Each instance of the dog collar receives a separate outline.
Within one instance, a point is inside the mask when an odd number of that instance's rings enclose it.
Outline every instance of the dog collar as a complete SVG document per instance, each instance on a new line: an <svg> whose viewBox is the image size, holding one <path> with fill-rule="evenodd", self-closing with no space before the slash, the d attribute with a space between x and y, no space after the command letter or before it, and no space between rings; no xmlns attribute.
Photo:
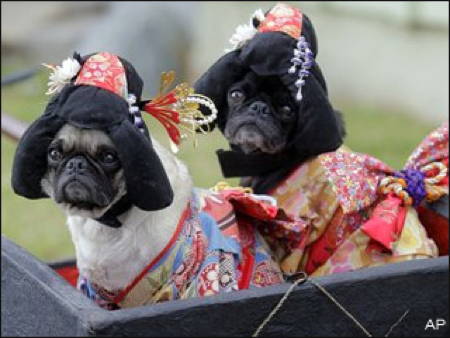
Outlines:
<svg viewBox="0 0 450 338"><path fill-rule="evenodd" d="M104 215L99 218L95 219L97 221L101 223L114 228L118 228L122 226L122 224L117 217L127 211L132 207L132 203L129 199L128 194L126 194L109 209Z"/></svg>
<svg viewBox="0 0 450 338"><path fill-rule="evenodd" d="M224 177L258 176L267 174L279 169L290 167L295 164L297 164L305 160L307 158L298 158L300 157L287 151L279 154L246 154L242 152L234 150L225 150L221 149L216 152L218 157L222 171Z"/></svg>

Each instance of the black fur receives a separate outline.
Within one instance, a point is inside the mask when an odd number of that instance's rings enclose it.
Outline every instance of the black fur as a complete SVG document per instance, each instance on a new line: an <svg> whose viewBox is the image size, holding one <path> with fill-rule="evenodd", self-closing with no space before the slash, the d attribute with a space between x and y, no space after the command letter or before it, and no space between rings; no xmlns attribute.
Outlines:
<svg viewBox="0 0 450 338"><path fill-rule="evenodd" d="M228 97L227 101L228 111L227 120L224 131L224 135L230 143L236 145L246 153L255 152L261 152L274 154L285 148L289 140L292 139L297 117L298 105L291 97L277 77L258 77L254 72L250 71L243 80L232 85L228 91Z"/></svg>
<svg viewBox="0 0 450 338"><path fill-rule="evenodd" d="M333 108L328 98L327 86L319 66L316 62L311 69L302 90L303 98L301 102L294 103L297 116L290 126L279 128L278 135L288 135L284 148L274 154L265 154L249 153L251 146L246 149L247 155L235 144L231 144L231 151L217 151L224 177L239 176L253 176L252 184L257 192L266 192L295 166L313 156L336 150L343 142L345 128L341 114ZM258 33L241 48L224 55L204 73L194 86L196 92L209 96L215 103L219 111L217 125L226 136L227 123L237 118L235 109L226 98L233 86L238 86L246 81L251 81L245 86L258 88L258 84L275 77L279 80L279 89L270 93L262 87L248 98L248 102L265 96L264 100L271 108L273 118L279 114L272 103L280 100L281 92L287 93L294 102L298 87L294 86L298 76L288 73L296 44L296 40L282 32ZM302 35L304 35L316 57L318 52L317 40L312 24L307 16L303 15ZM272 118L273 125L269 127L260 122L255 122L258 126L266 129L263 133L274 135L270 130L277 129L277 120Z"/></svg>

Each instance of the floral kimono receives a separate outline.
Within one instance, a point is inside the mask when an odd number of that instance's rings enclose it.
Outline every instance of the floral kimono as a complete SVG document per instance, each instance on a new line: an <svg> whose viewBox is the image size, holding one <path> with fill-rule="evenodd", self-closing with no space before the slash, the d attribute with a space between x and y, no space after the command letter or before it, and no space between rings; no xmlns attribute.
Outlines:
<svg viewBox="0 0 450 338"><path fill-rule="evenodd" d="M273 204L273 199L269 196L248 194L241 189L230 188L215 192L210 190L194 189L189 205L181 218L176 231L166 247L142 272L126 289L110 292L92 283L81 275L78 281L78 287L83 293L103 307L109 309L125 308L150 304L163 301L210 295L244 289L271 285L281 283L284 279L278 263L273 259L271 250L268 246L258 230L258 226L290 232L301 233L303 223L289 218Z"/></svg>
<svg viewBox="0 0 450 338"><path fill-rule="evenodd" d="M286 274L301 270L313 276L320 276L368 267L414 259L436 257L439 253L435 242L427 233L435 234L442 255L448 252L448 242L438 241L442 237L448 239L448 218L437 224L434 217L423 217L424 225L419 219L416 207L422 213L431 211L425 207L424 199L431 201L448 194L448 122L427 136L409 158L404 170L396 172L384 163L370 156L353 152L344 146L333 152L322 154L300 165L282 182L269 193L278 200L278 206L291 215L299 216L305 223L302 240L291 241L280 233L266 231L266 237L271 245L283 249L278 251L282 269Z"/></svg>

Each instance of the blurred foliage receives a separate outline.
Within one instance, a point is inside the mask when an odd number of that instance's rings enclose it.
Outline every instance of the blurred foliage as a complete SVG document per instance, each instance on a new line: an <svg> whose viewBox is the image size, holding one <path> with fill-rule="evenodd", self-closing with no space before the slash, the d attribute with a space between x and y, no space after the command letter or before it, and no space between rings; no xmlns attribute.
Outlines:
<svg viewBox="0 0 450 338"><path fill-rule="evenodd" d="M49 199L37 200L28 200L14 194L10 185L12 161L15 149L15 143L2 135L1 158L2 156L2 234L28 250L39 258L45 260L56 260L72 256L74 252L69 233L65 225L65 216ZM397 169L401 168L409 155L422 139L436 126L417 121L396 111L379 111L371 107L346 103L338 107L344 114L347 132L346 144L355 151L367 153L377 157ZM3 88L1 93L2 111L24 121L33 122L43 111L48 99L45 94L48 71L42 70L35 78ZM198 135L199 145L195 149L189 139L183 146L178 155L188 166L197 186L210 187L223 178L215 154L216 149L228 147L221 134L216 130L207 136ZM168 138L163 129L153 118L144 117L153 136L163 144L168 146ZM23 65L2 63L2 74L6 74L19 68ZM237 179L227 180L233 185L237 184Z"/></svg>

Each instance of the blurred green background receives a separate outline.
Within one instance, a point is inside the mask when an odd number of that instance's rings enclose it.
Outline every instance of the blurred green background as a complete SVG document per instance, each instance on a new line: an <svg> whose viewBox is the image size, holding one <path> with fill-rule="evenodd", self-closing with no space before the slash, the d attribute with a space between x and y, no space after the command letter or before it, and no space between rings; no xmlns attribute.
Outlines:
<svg viewBox="0 0 450 338"><path fill-rule="evenodd" d="M49 199L37 200L28 200L14 194L10 186L12 161L16 143L2 134L1 159L2 157L2 233L40 258L47 261L52 261L74 256L74 251L68 231L65 225L65 216ZM345 143L354 150L374 155L395 168L401 168L409 155L418 144L437 124L419 122L398 111L379 111L372 107L344 103L337 108L343 112L348 135ZM34 121L43 111L48 99L45 95L48 72L44 67L36 76L23 82L2 88L1 99L1 110L21 120L29 122ZM208 187L223 179L215 155L215 149L226 148L227 144L221 134L216 130L207 136L198 135L199 143L196 149L189 140L182 146L178 155L188 166L197 186ZM153 136L168 147L168 138L156 121L150 118L145 118ZM16 63L3 63L2 68L2 76L19 69L25 65ZM237 184L237 179L231 179L229 184Z"/></svg>

